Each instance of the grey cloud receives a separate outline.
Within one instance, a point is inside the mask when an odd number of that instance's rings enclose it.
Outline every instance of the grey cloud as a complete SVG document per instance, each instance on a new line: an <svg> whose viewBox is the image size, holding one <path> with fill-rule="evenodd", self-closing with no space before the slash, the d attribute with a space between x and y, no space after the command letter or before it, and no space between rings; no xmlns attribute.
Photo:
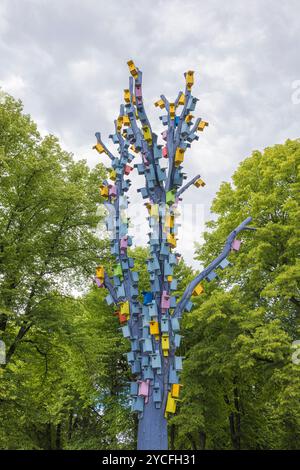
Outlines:
<svg viewBox="0 0 300 470"><path fill-rule="evenodd" d="M185 195L188 202L203 202L205 206L205 218L209 218L209 206L221 181L228 180L239 162L255 149L260 149L286 139L299 137L300 106L292 103L292 82L300 79L299 50L299 23L300 4L298 0L254 0L250 2L214 0L203 2L199 0L142 0L138 2L131 0L2 0L0 7L0 84L15 96L23 100L25 108L45 131L58 135L67 149L73 152L76 158L84 156L92 166L100 159L91 150L94 140L94 131L101 130L103 137L113 130L112 120L117 116L124 89L128 83L127 60L132 57L144 73L144 93L151 119L155 120L154 129L159 130L159 114L152 103L162 92L172 99L184 85L183 73L188 69L196 70L196 84L193 92L199 97L198 114L210 122L210 126L186 157L186 172L190 178L197 172L202 174L207 183L205 190L192 189ZM193 249L189 247L184 254L191 262Z"/></svg>

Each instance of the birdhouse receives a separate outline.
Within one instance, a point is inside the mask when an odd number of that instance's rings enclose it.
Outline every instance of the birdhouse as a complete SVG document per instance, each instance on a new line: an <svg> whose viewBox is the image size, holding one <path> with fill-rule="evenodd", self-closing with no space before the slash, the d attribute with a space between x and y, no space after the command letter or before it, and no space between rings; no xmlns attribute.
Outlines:
<svg viewBox="0 0 300 470"><path fill-rule="evenodd" d="M171 368L169 372L169 382L170 384L179 383L179 378L177 373L175 369Z"/></svg>
<svg viewBox="0 0 300 470"><path fill-rule="evenodd" d="M224 259L219 263L218 267L222 269L222 270L226 268L226 267L230 265L229 261L226 258Z"/></svg>
<svg viewBox="0 0 300 470"><path fill-rule="evenodd" d="M146 353L152 353L153 351L152 340L148 338L143 339L140 341L143 341L143 352Z"/></svg>
<svg viewBox="0 0 300 470"><path fill-rule="evenodd" d="M182 361L182 357L178 356L176 356L174 357L175 363L175 370L178 371L182 370L183 366Z"/></svg>
<svg viewBox="0 0 300 470"><path fill-rule="evenodd" d="M99 279L104 279L104 267L102 266L98 266L96 269L96 277Z"/></svg>
<svg viewBox="0 0 300 470"><path fill-rule="evenodd" d="M177 243L176 239L175 239L174 235L169 233L168 235L167 233L167 242L174 248L176 247Z"/></svg>
<svg viewBox="0 0 300 470"><path fill-rule="evenodd" d="M159 333L159 325L158 321L150 321L150 334L153 335L158 335Z"/></svg>
<svg viewBox="0 0 300 470"><path fill-rule="evenodd" d="M145 356L142 356L141 360L141 364L142 368L148 366L149 366L149 358L148 354L147 356L143 355Z"/></svg>
<svg viewBox="0 0 300 470"><path fill-rule="evenodd" d="M161 362L161 358L159 352L151 355L151 365L153 369L160 369L162 365Z"/></svg>
<svg viewBox="0 0 300 470"><path fill-rule="evenodd" d="M155 107L159 107L160 109L164 109L165 107L164 101L161 99L159 100L154 103Z"/></svg>
<svg viewBox="0 0 300 470"><path fill-rule="evenodd" d="M193 71L190 70L185 73L186 85L188 90L192 90L191 89L194 83L194 71Z"/></svg>
<svg viewBox="0 0 300 470"><path fill-rule="evenodd" d="M180 346L182 336L178 334L175 334L174 339L174 343L176 348L179 348Z"/></svg>
<svg viewBox="0 0 300 470"><path fill-rule="evenodd" d="M193 184L197 187L203 187L205 186L205 182L200 178L196 180Z"/></svg>
<svg viewBox="0 0 300 470"><path fill-rule="evenodd" d="M118 312L118 316L120 324L127 322L128 319L126 315L121 313L122 312Z"/></svg>
<svg viewBox="0 0 300 470"><path fill-rule="evenodd" d="M178 105L184 105L185 103L185 97L184 93L181 93L179 98L178 101Z"/></svg>
<svg viewBox="0 0 300 470"><path fill-rule="evenodd" d="M153 295L152 292L148 291L144 291L142 292L143 296L143 304L146 305L150 304L151 303L153 299Z"/></svg>
<svg viewBox="0 0 300 470"><path fill-rule="evenodd" d="M161 307L162 309L166 309L170 308L170 295L165 291L162 292L161 301Z"/></svg>
<svg viewBox="0 0 300 470"><path fill-rule="evenodd" d="M107 198L109 194L109 190L108 186L106 186L102 185L101 187L100 185L100 195L105 198Z"/></svg>
<svg viewBox="0 0 300 470"><path fill-rule="evenodd" d="M192 120L194 117L194 115L190 114L188 114L185 118L185 122L188 124L190 124Z"/></svg>
<svg viewBox="0 0 300 470"><path fill-rule="evenodd" d="M111 170L109 173L109 178L113 181L117 180L116 179L116 172L115 170Z"/></svg>
<svg viewBox="0 0 300 470"><path fill-rule="evenodd" d="M157 305L155 301L152 301L149 305L149 313L150 317L157 317L158 313Z"/></svg>
<svg viewBox="0 0 300 470"><path fill-rule="evenodd" d="M112 305L114 302L114 300L110 294L108 294L105 298L107 305Z"/></svg>
<svg viewBox="0 0 300 470"><path fill-rule="evenodd" d="M124 167L124 173L127 175L131 174L129 173L133 170L133 166L132 168L131 166L126 164Z"/></svg>
<svg viewBox="0 0 300 470"><path fill-rule="evenodd" d="M202 295L200 294L204 293L204 289L201 283L199 283L194 289L192 295L197 296Z"/></svg>
<svg viewBox="0 0 300 470"><path fill-rule="evenodd" d="M95 282L97 286L97 287L101 288L104 287L104 279L98 279L96 276L95 278Z"/></svg>
<svg viewBox="0 0 300 470"><path fill-rule="evenodd" d="M115 185L109 185L109 196L115 197L117 196L117 192L116 187Z"/></svg>
<svg viewBox="0 0 300 470"><path fill-rule="evenodd" d="M130 330L128 325L126 325L121 328L123 336L125 337L123 338L130 338L131 334L130 335Z"/></svg>
<svg viewBox="0 0 300 470"><path fill-rule="evenodd" d="M128 240L127 236L125 236L121 238L120 243L120 248L122 249L126 249L128 245Z"/></svg>
<svg viewBox="0 0 300 470"><path fill-rule="evenodd" d="M235 251L239 251L241 245L241 241L237 239L234 239L231 246L231 249Z"/></svg>
<svg viewBox="0 0 300 470"><path fill-rule="evenodd" d="M145 367L143 372L144 374L144 379L154 380L152 379L154 379L154 375L153 370L151 366L147 366L149 367Z"/></svg>
<svg viewBox="0 0 300 470"><path fill-rule="evenodd" d="M175 192L171 190L166 192L166 203L169 204L169 205L174 203L175 201Z"/></svg>
<svg viewBox="0 0 300 470"><path fill-rule="evenodd" d="M132 411L135 412L143 412L144 408L144 398L142 396L138 396L133 400L132 407Z"/></svg>
<svg viewBox="0 0 300 470"><path fill-rule="evenodd" d="M176 150L175 157L175 166L178 166L183 162L184 158L184 152L185 152L183 148L178 147Z"/></svg>
<svg viewBox="0 0 300 470"><path fill-rule="evenodd" d="M153 204L152 206L151 204L150 211L150 216L152 217L159 218L159 205L157 204Z"/></svg>
<svg viewBox="0 0 300 470"><path fill-rule="evenodd" d="M132 76L136 79L138 78L138 72L136 67L133 61L131 60L130 59L127 63L129 68L129 70Z"/></svg>
<svg viewBox="0 0 300 470"><path fill-rule="evenodd" d="M172 317L171 320L171 324L173 332L177 332L180 331L180 326L178 318Z"/></svg>
<svg viewBox="0 0 300 470"><path fill-rule="evenodd" d="M216 278L217 276L217 274L213 271L211 271L206 277L205 279L209 282Z"/></svg>
<svg viewBox="0 0 300 470"><path fill-rule="evenodd" d="M145 380L147 381L139 381L138 395L143 397L148 398L149 394L149 384L150 386L149 380Z"/></svg>
<svg viewBox="0 0 300 470"><path fill-rule="evenodd" d="M141 372L141 364L139 360L135 360L133 364L131 365L131 369L133 374L140 374Z"/></svg>
<svg viewBox="0 0 300 470"><path fill-rule="evenodd" d="M130 313L129 301L126 301L121 303L120 310L121 314L128 316Z"/></svg>
<svg viewBox="0 0 300 470"><path fill-rule="evenodd" d="M117 131L120 132L122 128L123 122L123 116L119 116L117 119Z"/></svg>
<svg viewBox="0 0 300 470"><path fill-rule="evenodd" d="M117 264L114 269L113 274L114 276L118 276L122 277L123 275L122 268L120 264Z"/></svg>
<svg viewBox="0 0 300 470"><path fill-rule="evenodd" d="M168 353L170 346L169 341L169 337L167 333L166 333L162 335L161 344L162 344L162 348L164 355L168 355Z"/></svg>
<svg viewBox="0 0 300 470"><path fill-rule="evenodd" d="M135 358L135 356L134 352L131 351L126 354L127 356L127 360L129 363L134 362Z"/></svg>
<svg viewBox="0 0 300 470"><path fill-rule="evenodd" d="M143 132L144 138L149 144L152 140L152 138L150 128L147 126L143 126Z"/></svg>
<svg viewBox="0 0 300 470"><path fill-rule="evenodd" d="M183 386L180 384L172 384L171 389L171 394L173 398L179 398L180 392L180 388Z"/></svg>
<svg viewBox="0 0 300 470"><path fill-rule="evenodd" d="M209 124L208 122L204 121L203 122L202 119L198 125L197 130L202 131L203 133L204 128L208 126Z"/></svg>
<svg viewBox="0 0 300 470"><path fill-rule="evenodd" d="M167 146L164 146L162 149L162 155L164 158L168 158L168 153Z"/></svg>
<svg viewBox="0 0 300 470"><path fill-rule="evenodd" d="M130 385L130 395L133 396L137 396L138 394L138 388L139 386L137 382L131 382Z"/></svg>
<svg viewBox="0 0 300 470"><path fill-rule="evenodd" d="M168 396L166 406L165 412L174 414L176 411L176 401L172 396L171 392L168 392Z"/></svg>
<svg viewBox="0 0 300 470"><path fill-rule="evenodd" d="M130 90L128 89L124 89L124 100L126 103L130 103Z"/></svg>
<svg viewBox="0 0 300 470"><path fill-rule="evenodd" d="M162 395L159 384L154 384L153 393L153 401L156 405L158 404L160 405L162 401Z"/></svg>
<svg viewBox="0 0 300 470"><path fill-rule="evenodd" d="M164 318L161 319L161 332L164 333L168 333L169 331L169 323L168 319L164 317Z"/></svg>
<svg viewBox="0 0 300 470"><path fill-rule="evenodd" d="M175 117L175 104L173 103L169 103L169 110L170 118L172 121Z"/></svg>
<svg viewBox="0 0 300 470"><path fill-rule="evenodd" d="M105 152L105 150L102 144L98 142L97 144L93 146L93 149L98 150L96 151L100 154Z"/></svg>

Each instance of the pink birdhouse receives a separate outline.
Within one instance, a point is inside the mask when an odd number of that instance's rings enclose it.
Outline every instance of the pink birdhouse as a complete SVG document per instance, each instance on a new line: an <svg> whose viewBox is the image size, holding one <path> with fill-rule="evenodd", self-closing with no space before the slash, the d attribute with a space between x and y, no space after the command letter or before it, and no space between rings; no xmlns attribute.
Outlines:
<svg viewBox="0 0 300 470"><path fill-rule="evenodd" d="M139 387L138 394L139 396L143 396L145 399L145 403L149 402L148 401L149 393L149 386L150 380L148 379L145 381L139 381Z"/></svg>
<svg viewBox="0 0 300 470"><path fill-rule="evenodd" d="M131 174L130 173L133 169L131 166L126 164L124 169L124 173L127 175Z"/></svg>
<svg viewBox="0 0 300 470"><path fill-rule="evenodd" d="M116 197L117 196L116 187L115 185L109 185L109 195L112 196Z"/></svg>
<svg viewBox="0 0 300 470"><path fill-rule="evenodd" d="M162 148L162 155L164 158L168 158L168 155L167 146L166 146Z"/></svg>
<svg viewBox="0 0 300 470"><path fill-rule="evenodd" d="M165 290L164 292L163 290L161 301L161 308L164 309L169 309L170 307L170 297Z"/></svg>
<svg viewBox="0 0 300 470"><path fill-rule="evenodd" d="M126 249L128 246L128 239L125 235L125 237L122 237L120 241L120 248L122 249Z"/></svg>
<svg viewBox="0 0 300 470"><path fill-rule="evenodd" d="M233 239L235 240L233 241L231 246L232 250L237 251L239 251L241 243L241 241L237 239Z"/></svg>
<svg viewBox="0 0 300 470"><path fill-rule="evenodd" d="M135 96L139 98L143 97L142 96L142 92L140 84L139 86L138 84L135 88Z"/></svg>
<svg viewBox="0 0 300 470"><path fill-rule="evenodd" d="M165 140L166 142L167 138L167 131L163 131L161 134L164 141Z"/></svg>
<svg viewBox="0 0 300 470"><path fill-rule="evenodd" d="M96 277L95 278L95 281L96 285L100 288L104 287L104 284L100 281L101 280Z"/></svg>

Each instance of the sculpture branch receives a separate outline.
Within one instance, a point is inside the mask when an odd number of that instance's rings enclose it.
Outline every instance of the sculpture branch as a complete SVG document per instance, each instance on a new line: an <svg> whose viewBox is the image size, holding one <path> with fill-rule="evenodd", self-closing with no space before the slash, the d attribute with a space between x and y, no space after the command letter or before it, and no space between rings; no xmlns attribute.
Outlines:
<svg viewBox="0 0 300 470"><path fill-rule="evenodd" d="M193 178L180 189L176 194L176 198L180 197L180 195L184 192L193 184L200 178L200 175L198 175Z"/></svg>
<svg viewBox="0 0 300 470"><path fill-rule="evenodd" d="M232 243L236 237L237 234L243 230L247 229L247 225L252 221L252 217L248 217L237 227L231 232L227 238L225 245L220 255L213 261L198 275L191 281L185 290L180 301L178 302L174 312L174 317L181 317L183 311L187 303L190 299L196 286L204 279L215 269L216 269L223 260L227 257L230 252Z"/></svg>

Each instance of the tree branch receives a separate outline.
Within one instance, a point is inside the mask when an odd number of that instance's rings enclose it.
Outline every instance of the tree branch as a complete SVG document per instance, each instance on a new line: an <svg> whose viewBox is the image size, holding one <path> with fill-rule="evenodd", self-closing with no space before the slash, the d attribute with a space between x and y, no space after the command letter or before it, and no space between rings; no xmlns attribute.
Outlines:
<svg viewBox="0 0 300 470"><path fill-rule="evenodd" d="M177 198L192 185L196 181L200 178L200 175L197 175L193 178L176 193L176 198Z"/></svg>
<svg viewBox="0 0 300 470"><path fill-rule="evenodd" d="M237 234L243 230L245 230L247 225L252 221L252 217L248 217L237 227L231 232L227 238L225 245L220 255L213 261L198 275L191 281L185 290L180 301L178 303L174 311L174 317L181 317L183 311L187 303L191 297L194 290L197 285L210 273L219 266L220 262L226 258L230 252L232 243L236 237Z"/></svg>

